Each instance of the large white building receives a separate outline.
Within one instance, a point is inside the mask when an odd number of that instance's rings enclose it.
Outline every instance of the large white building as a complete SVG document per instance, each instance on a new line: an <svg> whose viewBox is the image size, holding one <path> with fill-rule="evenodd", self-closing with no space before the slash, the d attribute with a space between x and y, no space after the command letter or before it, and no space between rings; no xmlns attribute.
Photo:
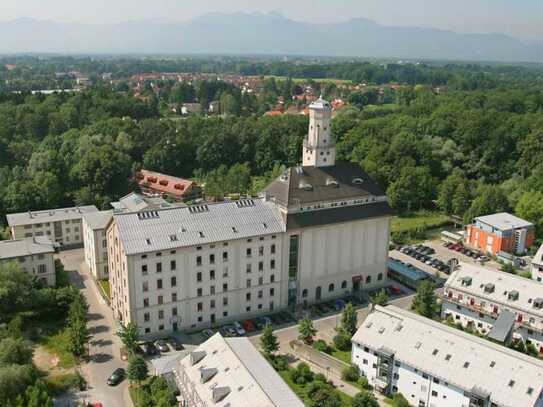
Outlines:
<svg viewBox="0 0 543 407"><path fill-rule="evenodd" d="M115 214L107 230L112 305L116 317L124 323L131 321L137 322L143 333L153 334L180 329L196 329L233 319L247 317L288 307L293 308L385 284L386 266L392 211L383 193L355 163L335 163L335 148L328 138L331 110L327 102L320 100L310 106L311 114L309 137L304 146L304 163L309 153L322 158L302 166L288 169L264 190L262 198L128 213ZM312 132L316 128L327 129L322 132Z"/></svg>
<svg viewBox="0 0 543 407"><path fill-rule="evenodd" d="M0 241L0 265L12 262L18 262L22 270L36 277L36 279L45 285L50 286L55 286L56 282L54 260L55 246L51 241L44 237L28 238Z"/></svg>
<svg viewBox="0 0 543 407"><path fill-rule="evenodd" d="M105 211L91 212L84 214L82 223L84 240L84 255L85 261L92 275L96 279L109 279L108 267L106 229L113 216L113 210Z"/></svg>
<svg viewBox="0 0 543 407"><path fill-rule="evenodd" d="M59 244L61 248L81 247L83 242L82 217L84 213L95 212L99 210L94 206L78 206L80 207L65 208L37 211L31 211L6 215L12 238L16 239L45 236L52 241Z"/></svg>
<svg viewBox="0 0 543 407"><path fill-rule="evenodd" d="M304 407L303 403L247 338L224 338L219 334L215 334L184 358L180 362L173 372L180 392L181 405L195 407L257 407Z"/></svg>
<svg viewBox="0 0 543 407"><path fill-rule="evenodd" d="M376 389L387 394L402 393L410 405L422 407L543 407L543 362L539 359L528 356L459 330L393 306L381 307L377 306L364 321L353 338L352 362L358 367Z"/></svg>
<svg viewBox="0 0 543 407"><path fill-rule="evenodd" d="M542 282L543 280L543 243L539 248L532 260L530 267L531 267L531 273L532 279L537 280L535 281Z"/></svg>
<svg viewBox="0 0 543 407"><path fill-rule="evenodd" d="M533 344L539 351L543 353L543 284L533 280L512 274L469 264L463 262L459 269L452 273L445 284L443 297L442 312L443 317L452 317L454 321L463 325L472 327L496 341L507 343L513 340L522 340L527 344Z"/></svg>

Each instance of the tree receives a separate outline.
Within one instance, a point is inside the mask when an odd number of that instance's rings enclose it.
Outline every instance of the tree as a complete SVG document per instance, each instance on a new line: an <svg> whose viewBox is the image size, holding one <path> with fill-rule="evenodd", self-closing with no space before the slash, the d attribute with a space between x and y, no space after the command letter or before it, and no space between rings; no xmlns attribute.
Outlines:
<svg viewBox="0 0 543 407"><path fill-rule="evenodd" d="M399 210L409 211L422 208L429 205L435 193L436 185L436 181L432 176L428 167L404 167L401 171L400 176L397 180L391 183L387 190L387 194L393 207Z"/></svg>
<svg viewBox="0 0 543 407"><path fill-rule="evenodd" d="M352 365L343 370L341 376L343 380L351 382L356 382L360 379L360 374L359 370L356 366Z"/></svg>
<svg viewBox="0 0 543 407"><path fill-rule="evenodd" d="M509 211L509 203L507 197L504 192L499 186L493 185L485 185L483 184L477 188L476 197L469 208L464 215L464 223L470 223L476 216L486 215L498 212Z"/></svg>
<svg viewBox="0 0 543 407"><path fill-rule="evenodd" d="M86 321L82 320L75 320L70 322L68 328L69 344L70 350L74 355L78 357L82 356L85 352L85 346L89 339L90 338L88 330L86 326Z"/></svg>
<svg viewBox="0 0 543 407"><path fill-rule="evenodd" d="M433 283L428 280L424 280L419 286L415 297L412 304L412 309L419 314L428 318L433 318L436 314L438 306L437 305L437 298L435 292L435 287Z"/></svg>
<svg viewBox="0 0 543 407"><path fill-rule="evenodd" d="M384 306L388 303L389 299L389 296L386 290L383 287L372 299L373 303L377 305Z"/></svg>
<svg viewBox="0 0 543 407"><path fill-rule="evenodd" d="M334 336L333 341L335 347L340 350L345 351L350 350L352 345L351 344L351 335L343 330L344 329L340 329L338 333Z"/></svg>
<svg viewBox="0 0 543 407"><path fill-rule="evenodd" d="M351 403L351 407L379 407L379 405L374 395L371 393L367 391L363 391L357 394L356 394Z"/></svg>
<svg viewBox="0 0 543 407"><path fill-rule="evenodd" d="M302 340L307 344L312 344L313 338L317 332L313 325L312 320L307 316L300 320L298 329L299 333L298 339Z"/></svg>
<svg viewBox="0 0 543 407"><path fill-rule="evenodd" d="M0 265L0 322L6 322L10 320L13 314L26 310L31 302L33 289L32 278L30 274L22 271L18 263L13 262Z"/></svg>
<svg viewBox="0 0 543 407"><path fill-rule="evenodd" d="M357 314L355 309L351 302L348 302L343 310L341 318L341 328L350 338L356 332L357 328Z"/></svg>
<svg viewBox="0 0 543 407"><path fill-rule="evenodd" d="M18 364L21 365L30 364L32 361L32 356L33 352L31 348L25 344L21 338L16 339L9 337L0 340L0 365Z"/></svg>
<svg viewBox="0 0 543 407"><path fill-rule="evenodd" d="M127 373L129 380L134 381L139 383L147 378L148 374L148 368L146 363L142 356L136 355L138 356L130 356L129 363Z"/></svg>
<svg viewBox="0 0 543 407"><path fill-rule="evenodd" d="M543 233L543 191L530 191L522 194L515 208L515 212L518 216L531 222L535 225L539 236L539 234Z"/></svg>
<svg viewBox="0 0 543 407"><path fill-rule="evenodd" d="M332 386L328 383L320 381L314 381L308 385L307 390L308 399L307 404L308 407L340 407L343 405L341 399L339 395Z"/></svg>
<svg viewBox="0 0 543 407"><path fill-rule="evenodd" d="M291 379L296 383L300 385L303 385L310 382L314 380L314 373L310 369L306 362L300 362L294 369L290 370L289 374Z"/></svg>
<svg viewBox="0 0 543 407"><path fill-rule="evenodd" d="M123 344L128 350L131 354L135 354L136 350L138 346L139 334L139 330L137 324L133 322L128 322L125 326L121 326L120 330L117 333Z"/></svg>
<svg viewBox="0 0 543 407"><path fill-rule="evenodd" d="M266 324L260 339L261 346L264 352L267 356L271 355L279 349L279 345L277 337L274 335L273 330L271 324Z"/></svg>
<svg viewBox="0 0 543 407"><path fill-rule="evenodd" d="M53 400L48 393L47 388L44 383L40 379L36 383L26 388L25 393L18 396L15 403L15 407L53 407Z"/></svg>

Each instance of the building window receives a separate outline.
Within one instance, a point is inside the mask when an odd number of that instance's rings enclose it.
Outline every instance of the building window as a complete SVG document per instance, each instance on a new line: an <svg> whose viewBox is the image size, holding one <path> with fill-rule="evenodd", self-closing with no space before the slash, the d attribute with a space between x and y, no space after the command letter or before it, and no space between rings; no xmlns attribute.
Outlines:
<svg viewBox="0 0 543 407"><path fill-rule="evenodd" d="M251 287L251 279L247 279L246 282L246 287Z"/></svg>
<svg viewBox="0 0 543 407"><path fill-rule="evenodd" d="M173 307L172 310L172 316L177 316L178 314L177 307Z"/></svg>
<svg viewBox="0 0 543 407"><path fill-rule="evenodd" d="M176 302L177 300L177 293L172 293L171 296L171 300L172 302Z"/></svg>
<svg viewBox="0 0 543 407"><path fill-rule="evenodd" d="M229 291L228 290L228 285L227 283L223 283L223 292Z"/></svg>
<svg viewBox="0 0 543 407"><path fill-rule="evenodd" d="M302 292L302 298L307 298L308 294L308 289L303 289Z"/></svg>
<svg viewBox="0 0 543 407"><path fill-rule="evenodd" d="M252 266L250 263L246 265L246 271L247 273L251 273Z"/></svg>
<svg viewBox="0 0 543 407"><path fill-rule="evenodd" d="M270 276L270 283L274 283L275 279L275 275L273 274L271 275Z"/></svg>
<svg viewBox="0 0 543 407"><path fill-rule="evenodd" d="M273 244L270 246L271 254L275 254L276 252L276 248L275 244Z"/></svg>
<svg viewBox="0 0 543 407"><path fill-rule="evenodd" d="M223 306L227 306L228 304L228 297L223 297Z"/></svg>
<svg viewBox="0 0 543 407"><path fill-rule="evenodd" d="M176 262L175 260L171 260L170 263L170 268L172 271L176 270Z"/></svg>
<svg viewBox="0 0 543 407"><path fill-rule="evenodd" d="M210 308L213 309L215 308L215 300L213 299L211 300L210 301Z"/></svg>
<svg viewBox="0 0 543 407"><path fill-rule="evenodd" d="M145 328L145 333L150 333L150 328L146 327L148 328Z"/></svg>
<svg viewBox="0 0 543 407"><path fill-rule="evenodd" d="M371 276L367 276L365 280L366 284L372 283L371 282Z"/></svg>
<svg viewBox="0 0 543 407"><path fill-rule="evenodd" d="M143 301L143 307L149 307L149 300L148 298L144 298Z"/></svg>
<svg viewBox="0 0 543 407"><path fill-rule="evenodd" d="M273 298L274 294L274 288L273 287L269 289L270 296L272 296Z"/></svg>
<svg viewBox="0 0 543 407"><path fill-rule="evenodd" d="M224 262L228 261L228 252L223 252L222 257Z"/></svg>
<svg viewBox="0 0 543 407"><path fill-rule="evenodd" d="M202 264L202 258L201 256L197 256L196 259L196 264L197 266L201 266Z"/></svg>
<svg viewBox="0 0 543 407"><path fill-rule="evenodd" d="M263 277L259 277L258 283L259 285L263 285Z"/></svg>
<svg viewBox="0 0 543 407"><path fill-rule="evenodd" d="M249 301L251 300L251 293L246 293L246 300Z"/></svg>
<svg viewBox="0 0 543 407"><path fill-rule="evenodd" d="M343 289L346 289L347 287L347 281L344 280L341 285L342 290Z"/></svg>
<svg viewBox="0 0 543 407"><path fill-rule="evenodd" d="M197 305L197 311L200 311L200 313L203 309L203 303L201 302L200 301Z"/></svg>
<svg viewBox="0 0 543 407"><path fill-rule="evenodd" d="M150 314L148 313L144 313L144 322L149 322L150 318Z"/></svg>
<svg viewBox="0 0 543 407"><path fill-rule="evenodd" d="M251 306L247 306L246 308L246 312L251 312Z"/></svg>
<svg viewBox="0 0 543 407"><path fill-rule="evenodd" d="M223 317L227 317L228 316L228 312L226 311L223 312Z"/></svg>
<svg viewBox="0 0 543 407"><path fill-rule="evenodd" d="M203 290L202 288L198 288L197 291L197 297L201 297L203 294Z"/></svg>
<svg viewBox="0 0 543 407"><path fill-rule="evenodd" d="M163 297L164 296L160 295L158 297L158 304L160 304L158 305L163 304Z"/></svg>
<svg viewBox="0 0 543 407"><path fill-rule="evenodd" d="M260 290L258 292L258 298L262 298L263 296L263 292L264 291Z"/></svg>
<svg viewBox="0 0 543 407"><path fill-rule="evenodd" d="M147 292L148 290L148 281L144 281L143 283L142 281L142 290L143 292Z"/></svg>
<svg viewBox="0 0 543 407"><path fill-rule="evenodd" d="M328 288L329 292L333 292L335 287L334 288L334 284L332 283L330 283Z"/></svg>
<svg viewBox="0 0 543 407"><path fill-rule="evenodd" d="M259 256L263 256L264 254L264 248L263 246L259 246Z"/></svg>
<svg viewBox="0 0 543 407"><path fill-rule="evenodd" d="M210 270L210 280L215 280L215 270Z"/></svg>
<svg viewBox="0 0 543 407"><path fill-rule="evenodd" d="M209 260L210 264L215 264L215 256L214 254L210 254L209 256Z"/></svg>
<svg viewBox="0 0 543 407"><path fill-rule="evenodd" d="M275 261L276 260L272 259L270 261L270 269L273 270L275 269Z"/></svg>
<svg viewBox="0 0 543 407"><path fill-rule="evenodd" d="M160 319L164 319L164 312L163 310L159 310L158 313L158 318Z"/></svg>
<svg viewBox="0 0 543 407"><path fill-rule="evenodd" d="M176 287L176 277L174 276L172 277L171 278L171 287Z"/></svg>
<svg viewBox="0 0 543 407"><path fill-rule="evenodd" d="M383 279L383 273L379 273L377 277L377 280L380 281Z"/></svg>
<svg viewBox="0 0 543 407"><path fill-rule="evenodd" d="M163 288L162 279L157 279L156 284L157 282L157 289L161 289Z"/></svg>
<svg viewBox="0 0 543 407"><path fill-rule="evenodd" d="M142 275L144 275L144 276L148 274L148 269L147 265L142 265L141 267Z"/></svg>
<svg viewBox="0 0 543 407"><path fill-rule="evenodd" d="M298 271L298 257L299 235L291 235L289 242L289 280L296 280Z"/></svg>
<svg viewBox="0 0 543 407"><path fill-rule="evenodd" d="M211 286L210 287L210 295L215 295L215 286L213 285Z"/></svg>
<svg viewBox="0 0 543 407"><path fill-rule="evenodd" d="M246 257L250 258L252 256L252 252L251 248L247 248L246 251Z"/></svg>
<svg viewBox="0 0 543 407"><path fill-rule="evenodd" d="M259 271L263 271L263 264L264 264L261 260L258 264L258 267Z"/></svg>
<svg viewBox="0 0 543 407"><path fill-rule="evenodd" d="M201 282L202 280L202 273L200 272L198 272L196 276L197 276L197 282Z"/></svg>
<svg viewBox="0 0 543 407"><path fill-rule="evenodd" d="M162 272L162 263L160 262L159 261L156 265L156 272L158 273Z"/></svg>

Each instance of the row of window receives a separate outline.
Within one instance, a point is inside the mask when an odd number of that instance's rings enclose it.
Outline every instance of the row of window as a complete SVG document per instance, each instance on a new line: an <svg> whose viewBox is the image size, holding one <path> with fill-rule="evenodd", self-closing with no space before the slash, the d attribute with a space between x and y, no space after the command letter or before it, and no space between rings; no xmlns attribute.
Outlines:
<svg viewBox="0 0 543 407"><path fill-rule="evenodd" d="M24 229L31 229L33 225L36 228L41 228L42 226L47 227L51 226L50 225L50 222L45 222L44 224L40 223L24 225ZM80 224L81 221L77 219L73 220L67 220L63 223L67 225L71 223L74 224Z"/></svg>

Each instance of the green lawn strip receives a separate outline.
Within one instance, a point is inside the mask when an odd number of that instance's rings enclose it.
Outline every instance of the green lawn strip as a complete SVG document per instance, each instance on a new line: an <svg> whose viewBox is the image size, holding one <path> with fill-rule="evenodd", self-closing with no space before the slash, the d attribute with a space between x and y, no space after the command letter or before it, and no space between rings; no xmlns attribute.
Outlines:
<svg viewBox="0 0 543 407"><path fill-rule="evenodd" d="M41 342L47 351L58 356L59 360L58 366L62 368L68 368L72 367L76 365L76 360L72 353L70 352L69 347L69 341L68 332L65 330L63 330L54 335L47 337L43 338Z"/></svg>
<svg viewBox="0 0 543 407"><path fill-rule="evenodd" d="M431 229L450 224L451 222L448 216L438 212L420 211L419 212L415 212L409 215L403 215L392 219L392 232L403 232L418 229L418 228L425 229Z"/></svg>
<svg viewBox="0 0 543 407"><path fill-rule="evenodd" d="M351 364L351 351L342 351L337 349L333 347L331 347L331 351L330 356L331 356L344 362L348 364Z"/></svg>
<svg viewBox="0 0 543 407"><path fill-rule="evenodd" d="M111 296L110 289L109 280L98 280L99 285L101 290L108 300L111 300Z"/></svg>
<svg viewBox="0 0 543 407"><path fill-rule="evenodd" d="M384 400L385 403L389 405L393 406L395 405L393 400L391 398L387 397L385 397Z"/></svg>

